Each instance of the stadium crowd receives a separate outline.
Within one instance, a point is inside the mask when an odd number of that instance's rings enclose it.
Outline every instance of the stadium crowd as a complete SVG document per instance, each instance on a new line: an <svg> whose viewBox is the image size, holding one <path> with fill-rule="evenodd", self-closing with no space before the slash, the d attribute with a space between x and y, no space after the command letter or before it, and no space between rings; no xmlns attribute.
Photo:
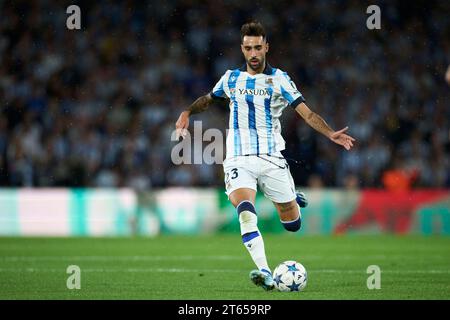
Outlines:
<svg viewBox="0 0 450 320"><path fill-rule="evenodd" d="M223 186L222 165L173 165L170 152L176 143L170 139L178 114L199 96L207 93L226 70L238 67L244 63L239 44L240 25L253 18L265 24L270 45L269 64L288 72L306 99L308 106L322 116L335 130L348 125L350 134L358 140L355 147L350 153L332 143L309 127L292 109L286 109L282 118L283 134L287 143L286 156L301 161L300 165L290 163L296 185L316 187L380 188L396 182L391 172L411 172L411 187L450 187L450 95L444 76L450 57L450 6L448 1L425 1L409 2L379 1L382 21L380 30L369 30L366 26L367 13L360 1L264 1L259 4L237 0L201 2L190 0L170 1L78 1L81 11L81 30L67 30L66 25L68 3L61 1L0 1L0 186L131 187L141 189L175 186ZM229 122L227 104L211 106L205 113L193 116L193 120L202 120L202 129L217 128L224 131Z"/></svg>

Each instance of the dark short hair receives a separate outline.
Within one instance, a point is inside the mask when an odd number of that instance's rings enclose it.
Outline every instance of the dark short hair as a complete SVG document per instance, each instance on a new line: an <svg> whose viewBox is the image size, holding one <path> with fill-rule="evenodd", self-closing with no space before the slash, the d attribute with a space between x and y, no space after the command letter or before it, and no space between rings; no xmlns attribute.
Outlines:
<svg viewBox="0 0 450 320"><path fill-rule="evenodd" d="M262 36L264 40L265 38L266 40L266 33L264 28L260 22L256 21L250 21L252 22L245 23L241 28L241 44L243 41L244 36Z"/></svg>

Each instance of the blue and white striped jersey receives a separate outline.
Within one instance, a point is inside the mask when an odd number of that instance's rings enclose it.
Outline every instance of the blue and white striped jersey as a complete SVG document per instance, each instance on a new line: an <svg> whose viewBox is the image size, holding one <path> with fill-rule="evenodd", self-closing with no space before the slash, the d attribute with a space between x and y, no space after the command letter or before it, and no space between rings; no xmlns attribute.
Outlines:
<svg viewBox="0 0 450 320"><path fill-rule="evenodd" d="M251 75L246 71L246 64L239 69L227 70L210 93L213 98L229 98L230 115L229 122L229 129L226 141L227 158L240 155L273 154L285 149L285 142L281 134L281 127L279 119L285 107L289 105L295 108L299 103L306 101L286 72L272 67L266 63L266 67L263 73Z"/></svg>

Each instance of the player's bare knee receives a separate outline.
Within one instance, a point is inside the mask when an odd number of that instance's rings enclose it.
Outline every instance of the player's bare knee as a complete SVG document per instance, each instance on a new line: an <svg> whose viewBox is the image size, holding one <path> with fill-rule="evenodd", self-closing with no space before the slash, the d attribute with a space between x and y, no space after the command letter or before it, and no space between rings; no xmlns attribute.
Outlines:
<svg viewBox="0 0 450 320"><path fill-rule="evenodd" d="M239 204L240 204L244 201L247 201L253 204L254 202L256 192L254 190L245 188L241 188L234 191L229 195L229 198L234 207L237 208Z"/></svg>
<svg viewBox="0 0 450 320"><path fill-rule="evenodd" d="M281 220L285 220L289 221L294 220L299 217L300 214L298 204L294 201L290 201L292 202L282 203L276 203L276 206Z"/></svg>

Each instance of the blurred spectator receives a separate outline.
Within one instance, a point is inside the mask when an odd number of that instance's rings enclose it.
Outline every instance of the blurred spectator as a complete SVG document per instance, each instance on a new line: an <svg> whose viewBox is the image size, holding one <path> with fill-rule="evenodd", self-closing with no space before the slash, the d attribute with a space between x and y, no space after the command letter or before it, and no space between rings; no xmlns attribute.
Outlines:
<svg viewBox="0 0 450 320"><path fill-rule="evenodd" d="M394 160L392 167L387 170L383 173L382 178L384 186L387 190L394 191L406 191L410 190L415 182L419 175L419 171L414 168L408 170L404 164L403 164L401 159L397 157Z"/></svg>
<svg viewBox="0 0 450 320"><path fill-rule="evenodd" d="M344 188L347 190L355 190L359 189L359 179L357 175L353 174L348 174L344 179Z"/></svg>
<svg viewBox="0 0 450 320"><path fill-rule="evenodd" d="M449 65L446 72L445 78L448 84L450 85L450 65Z"/></svg>
<svg viewBox="0 0 450 320"><path fill-rule="evenodd" d="M322 179L319 175L315 174L311 174L313 175L310 175L308 181L308 185L306 185L310 188L316 189L320 189L320 188L324 187L324 185Z"/></svg>

